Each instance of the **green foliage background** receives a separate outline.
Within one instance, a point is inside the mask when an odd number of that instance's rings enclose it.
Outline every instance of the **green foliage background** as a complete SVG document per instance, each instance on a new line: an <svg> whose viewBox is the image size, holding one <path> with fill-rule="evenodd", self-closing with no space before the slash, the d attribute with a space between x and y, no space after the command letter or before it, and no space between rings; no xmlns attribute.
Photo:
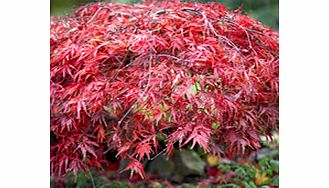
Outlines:
<svg viewBox="0 0 329 188"><path fill-rule="evenodd" d="M194 0L197 2L207 3L208 2L218 2L223 4L227 6L230 10L234 10L242 5L243 12L260 21L264 24L276 30L280 29L279 28L279 0ZM71 14L73 9L78 7L86 3L100 1L98 0L51 0L51 6L50 11L51 15L61 16L65 16L67 14ZM107 1L128 4L138 3L142 0L104 0ZM189 0L180 0L183 1L191 1Z"/></svg>

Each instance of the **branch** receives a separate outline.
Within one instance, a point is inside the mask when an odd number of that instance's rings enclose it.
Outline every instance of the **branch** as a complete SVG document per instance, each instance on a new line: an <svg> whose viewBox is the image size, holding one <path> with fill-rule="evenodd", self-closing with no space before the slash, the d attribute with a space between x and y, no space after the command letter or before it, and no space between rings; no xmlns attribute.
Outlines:
<svg viewBox="0 0 329 188"><path fill-rule="evenodd" d="M219 40L224 40L224 42L225 42L230 46L234 48L239 52L240 50L235 43L226 37L217 33L214 27L211 22L210 23L207 17L204 12L201 12L195 9L191 8L187 8L189 7L185 8L182 8L182 11L189 11L202 15L203 18L205 22L205 26L208 26L209 28L215 35Z"/></svg>
<svg viewBox="0 0 329 188"><path fill-rule="evenodd" d="M88 25L92 20L93 22L93 20L100 11L104 9L108 9L110 11L112 10L108 7L102 7L100 8L96 11L92 17L87 23Z"/></svg>

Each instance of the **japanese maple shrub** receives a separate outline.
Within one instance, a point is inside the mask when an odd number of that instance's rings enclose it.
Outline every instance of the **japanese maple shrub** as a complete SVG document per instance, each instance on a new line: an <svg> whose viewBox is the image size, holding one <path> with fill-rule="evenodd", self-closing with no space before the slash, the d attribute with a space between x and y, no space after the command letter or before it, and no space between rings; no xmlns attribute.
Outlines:
<svg viewBox="0 0 329 188"><path fill-rule="evenodd" d="M245 155L260 147L259 135L271 136L271 131L278 129L278 84L279 56L278 33L238 11L230 12L223 5L216 3L201 4L164 1L130 5L115 4L99 2L88 4L77 9L73 15L63 18L51 17L50 42L51 46L50 57L51 131L54 137L51 143L51 174L62 176L70 172L76 174L80 170L84 171L89 168L102 168L109 163L104 155L111 150L117 152L116 158L131 160L125 168L144 177L142 161L162 152L170 156L175 148L187 147L192 149L197 146L207 152L228 157ZM166 144L159 144L159 136Z"/></svg>

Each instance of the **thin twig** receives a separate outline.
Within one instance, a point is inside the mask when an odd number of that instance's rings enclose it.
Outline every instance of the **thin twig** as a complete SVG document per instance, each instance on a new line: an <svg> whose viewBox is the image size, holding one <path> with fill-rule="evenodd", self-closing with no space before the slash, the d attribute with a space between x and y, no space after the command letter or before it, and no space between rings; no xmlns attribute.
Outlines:
<svg viewBox="0 0 329 188"><path fill-rule="evenodd" d="M87 170L91 179L93 187L94 188L96 188L93 177L88 167L87 166Z"/></svg>
<svg viewBox="0 0 329 188"><path fill-rule="evenodd" d="M163 150L156 155L149 160L154 160L155 159L167 150L167 148L164 148ZM173 141L173 144L177 143L178 141L177 139L174 143Z"/></svg>
<svg viewBox="0 0 329 188"><path fill-rule="evenodd" d="M121 71L125 68L126 68L131 64L132 64L133 61L128 64L122 68L123 62L125 62L129 52L127 53L126 53L123 60L118 62L120 62L120 65L118 69L120 69L115 73L116 74L112 76L109 80L108 82L107 80L108 83L115 79Z"/></svg>
<svg viewBox="0 0 329 188"><path fill-rule="evenodd" d="M252 33L256 33L260 35L264 36L269 39L270 39L272 38L267 35L263 33L256 30L255 30L248 28L244 27L229 19L223 18L225 19L221 19L221 21L230 23L236 25L237 25L242 28Z"/></svg>
<svg viewBox="0 0 329 188"><path fill-rule="evenodd" d="M251 48L253 52L257 55L258 54L254 49L251 42L249 34L246 29L245 27L239 25L234 23L234 25L238 27L243 30L246 34L249 46L250 50Z"/></svg>
<svg viewBox="0 0 329 188"><path fill-rule="evenodd" d="M113 13L112 13L108 16L111 18L114 16L118 15L119 16L128 16L130 18L134 17L131 15L132 14L121 12L115 12Z"/></svg>
<svg viewBox="0 0 329 188"><path fill-rule="evenodd" d="M172 11L170 9L166 10L167 9L164 9L160 10L154 13L153 16L154 18L154 16L167 13L167 11Z"/></svg>
<svg viewBox="0 0 329 188"><path fill-rule="evenodd" d="M102 7L100 8L96 11L92 17L87 23L88 25L92 20L93 22L93 20L100 11L104 9L107 9L111 11L112 10L108 7Z"/></svg>
<svg viewBox="0 0 329 188"><path fill-rule="evenodd" d="M181 10L185 11L189 11L194 12L198 14L202 15L203 18L205 22L205 26L208 26L209 28L216 37L220 40L224 40L224 42L225 42L230 46L234 48L239 52L240 50L235 43L226 37L217 33L214 27L211 22L210 23L207 17L204 12L201 12L195 9L191 8L184 8Z"/></svg>
<svg viewBox="0 0 329 188"><path fill-rule="evenodd" d="M182 59L175 56L174 56L167 54L156 54L156 56L163 57L167 57L172 58L179 61L191 62L192 61Z"/></svg>
<svg viewBox="0 0 329 188"><path fill-rule="evenodd" d="M150 47L150 54L149 65L148 80L147 84L142 94L136 101L129 109L119 121L118 124L119 126L122 122L127 116L135 106L145 94L149 87L150 83L151 74L152 62L153 58L152 57L152 50ZM147 100L146 98L145 100Z"/></svg>
<svg viewBox="0 0 329 188"><path fill-rule="evenodd" d="M166 151L166 148L164 149L156 155L150 159L151 161L155 159L160 155Z"/></svg>

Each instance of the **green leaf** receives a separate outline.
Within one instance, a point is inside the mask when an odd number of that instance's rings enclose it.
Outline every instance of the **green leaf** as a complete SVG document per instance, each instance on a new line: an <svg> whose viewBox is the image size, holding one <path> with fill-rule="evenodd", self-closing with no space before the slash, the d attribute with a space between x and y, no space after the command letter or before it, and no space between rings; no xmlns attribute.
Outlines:
<svg viewBox="0 0 329 188"><path fill-rule="evenodd" d="M199 93L201 91L201 87L199 82L195 82L191 87L191 89L195 95Z"/></svg>
<svg viewBox="0 0 329 188"><path fill-rule="evenodd" d="M255 183L251 181L249 182L244 182L245 188L256 188L258 187L254 184Z"/></svg>
<svg viewBox="0 0 329 188"><path fill-rule="evenodd" d="M274 177L272 183L273 185L278 186L279 186L279 176L278 175Z"/></svg>
<svg viewBox="0 0 329 188"><path fill-rule="evenodd" d="M217 122L213 122L212 125L213 130L214 129L218 129L220 126L220 122L215 123Z"/></svg>

